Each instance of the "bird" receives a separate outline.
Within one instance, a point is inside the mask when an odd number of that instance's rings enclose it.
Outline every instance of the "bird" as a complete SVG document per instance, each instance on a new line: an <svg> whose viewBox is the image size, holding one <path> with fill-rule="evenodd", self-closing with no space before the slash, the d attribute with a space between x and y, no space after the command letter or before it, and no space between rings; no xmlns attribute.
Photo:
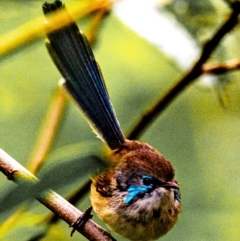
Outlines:
<svg viewBox="0 0 240 241"><path fill-rule="evenodd" d="M148 144L135 140L129 140L124 136L114 110L99 66L88 41L84 34L79 30L77 25L72 19L65 6L61 1L57 0L52 3L45 2L42 8L48 25L48 16L53 13L60 11L69 19L70 24L53 31L46 33L47 37L46 45L49 53L53 61L64 79L64 86L83 112L88 120L91 126L100 138L109 148L108 158L111 162L108 168L102 171L92 178L90 197L92 207L97 216L109 226L113 231L130 240L135 241L143 241L154 240L166 234L174 225L177 221L182 208L181 199L180 188L178 183L175 179L175 172L171 163L159 152Z"/></svg>

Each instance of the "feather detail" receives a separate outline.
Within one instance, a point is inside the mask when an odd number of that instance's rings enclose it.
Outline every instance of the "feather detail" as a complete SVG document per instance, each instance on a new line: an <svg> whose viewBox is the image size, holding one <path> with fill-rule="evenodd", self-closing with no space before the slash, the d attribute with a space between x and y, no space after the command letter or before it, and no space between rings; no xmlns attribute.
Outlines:
<svg viewBox="0 0 240 241"><path fill-rule="evenodd" d="M49 53L65 80L65 86L70 94L75 100L84 112L90 121L92 125L97 131L100 136L108 145L112 149L120 148L125 141L125 139L117 119L106 88L100 69L95 59L89 44L86 38L79 30L73 19L71 24L55 31L47 34L48 40L46 44ZM60 1L56 1L52 4L46 3L43 6L43 11L46 16L57 10L66 11L66 15L71 19L71 18Z"/></svg>

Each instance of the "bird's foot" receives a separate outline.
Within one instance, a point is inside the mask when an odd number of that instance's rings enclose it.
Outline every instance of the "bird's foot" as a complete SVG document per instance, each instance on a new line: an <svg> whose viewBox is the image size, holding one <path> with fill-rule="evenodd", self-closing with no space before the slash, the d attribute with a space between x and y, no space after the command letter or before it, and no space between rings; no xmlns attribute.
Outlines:
<svg viewBox="0 0 240 241"><path fill-rule="evenodd" d="M92 206L90 206L90 207L86 209L83 213L75 222L70 225L70 227L72 227L73 228L71 232L71 236L72 236L76 229L82 228L88 220L92 218L94 216L91 214L92 208Z"/></svg>

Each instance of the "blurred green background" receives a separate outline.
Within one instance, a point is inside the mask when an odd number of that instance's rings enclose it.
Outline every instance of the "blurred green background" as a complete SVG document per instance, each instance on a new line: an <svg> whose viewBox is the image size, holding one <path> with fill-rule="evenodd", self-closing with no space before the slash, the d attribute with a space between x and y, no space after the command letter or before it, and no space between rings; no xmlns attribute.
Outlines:
<svg viewBox="0 0 240 241"><path fill-rule="evenodd" d="M240 187L240 167L239 163L240 151L240 101L239 72L233 72L217 77L217 82L212 88L203 88L197 82L183 92L154 122L141 137L142 141L147 142L156 148L174 164L176 177L181 186L183 209L178 223L162 240L194 241L201 240L236 241L240 239ZM110 96L123 130L126 134L146 110L165 93L176 80L182 76L184 72L174 60L137 35L111 13L104 21L99 31L94 53L101 67ZM60 75L51 61L44 45L44 37L2 58L0 68L1 77L0 84L0 147L21 163L25 165L32 150L51 98L56 89ZM167 5L159 7L178 20L198 44L203 43L224 20L228 13L227 5L220 1L168 1ZM53 151L78 143L93 142L103 146L90 129L85 119L72 101L68 104L67 111L54 145ZM41 15L42 0L26 1L2 0L0 5L1 35ZM35 201L9 230L0 232L1 240L28 240L43 229L42 218L50 211ZM211 61L217 63L235 58L239 59L239 27L238 27L226 37L212 57ZM87 240L76 233L71 239L69 227L61 221L43 240ZM81 177L73 183L57 188L58 193L64 196L89 177L87 175ZM2 197L15 186L0 174ZM87 195L77 206L83 211L89 204L89 199ZM2 224L15 210L8 210L0 215L0 220ZM84 30L89 19L85 19L78 24ZM118 240L125 240L113 233ZM158 25L149 27L158 30ZM95 215L93 219L100 223ZM49 168L47 163L44 168Z"/></svg>

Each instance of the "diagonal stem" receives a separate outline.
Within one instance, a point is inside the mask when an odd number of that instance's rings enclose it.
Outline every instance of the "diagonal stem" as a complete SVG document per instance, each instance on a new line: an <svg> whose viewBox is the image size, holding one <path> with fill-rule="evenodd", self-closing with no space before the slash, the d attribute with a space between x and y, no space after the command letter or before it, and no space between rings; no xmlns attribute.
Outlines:
<svg viewBox="0 0 240 241"><path fill-rule="evenodd" d="M178 81L170 88L168 92L153 105L142 117L139 121L132 129L128 135L128 139L137 139L159 114L164 111L167 106L187 87L194 82L194 80L198 78L203 72L202 66L209 58L213 52L225 35L231 31L238 23L238 18L240 11L240 1L237 1L232 4L232 11L229 17L208 41L204 44L201 55L189 71Z"/></svg>

